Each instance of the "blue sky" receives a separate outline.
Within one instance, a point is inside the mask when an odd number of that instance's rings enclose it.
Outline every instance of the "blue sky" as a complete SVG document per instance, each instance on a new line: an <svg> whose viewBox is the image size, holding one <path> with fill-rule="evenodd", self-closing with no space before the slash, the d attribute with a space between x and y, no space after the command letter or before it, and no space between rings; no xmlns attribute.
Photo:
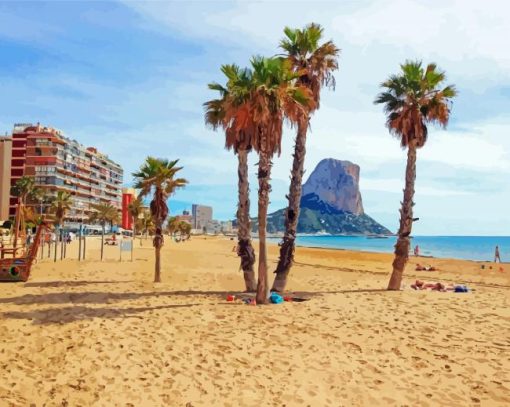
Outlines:
<svg viewBox="0 0 510 407"><path fill-rule="evenodd" d="M285 25L300 27L312 21L324 25L326 38L334 40L342 50L335 92L324 91L320 110L313 118L306 165L308 175L321 159L329 157L353 161L361 166L361 189L366 212L392 230L397 228L399 203L402 195L405 154L384 127L384 114L372 102L379 89L378 84L398 69L398 64L408 58L435 62L448 73L448 81L456 84L460 92L453 108L452 120L447 131L432 129L428 146L419 151L415 214L421 219L415 226L415 234L456 235L509 235L510 219L507 209L510 198L510 60L507 43L510 29L506 20L510 7L503 1L378 1L330 2L213 2L209 1L145 2L32 2L0 2L0 131L9 132L15 122L39 122L59 128L84 144L96 146L124 166L126 183L147 154L180 159L190 185L171 200L171 210L176 213L194 202L213 205L216 219L233 218L236 205L236 159L223 148L223 136L204 127L202 102L215 96L205 87L209 81L221 81L220 64L234 62L245 66L252 54L274 55ZM286 129L281 158L275 159L271 210L283 208L289 180L293 134ZM256 205L255 157L250 157L253 209Z"/></svg>

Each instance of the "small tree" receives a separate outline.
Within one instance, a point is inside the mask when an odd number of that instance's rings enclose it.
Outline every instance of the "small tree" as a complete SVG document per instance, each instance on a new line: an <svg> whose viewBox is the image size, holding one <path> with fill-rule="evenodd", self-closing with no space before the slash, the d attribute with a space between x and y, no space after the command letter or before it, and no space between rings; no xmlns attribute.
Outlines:
<svg viewBox="0 0 510 407"><path fill-rule="evenodd" d="M110 203L101 203L97 204L92 204L91 207L93 211L88 220L92 223L98 223L102 226L101 243L101 260L103 260L104 250L104 244L105 226L109 221L111 225L118 222L119 216L118 209Z"/></svg>
<svg viewBox="0 0 510 407"><path fill-rule="evenodd" d="M154 282L161 282L161 259L160 252L164 242L162 232L162 226L168 215L168 209L167 200L171 194L173 194L177 188L184 186L189 182L182 178L175 178L175 176L183 167L177 167L178 160L171 161L164 159L159 159L148 156L138 172L133 173L136 188L140 190L139 198L142 198L152 193L152 199L150 205L150 210L151 216L155 225L155 235L153 240L153 244L155 249L155 275Z"/></svg>
<svg viewBox="0 0 510 407"><path fill-rule="evenodd" d="M139 216L142 211L142 204L141 200L137 198L130 203L129 202L128 208L128 212L131 217L132 217L133 221L133 244L136 237L137 225Z"/></svg>

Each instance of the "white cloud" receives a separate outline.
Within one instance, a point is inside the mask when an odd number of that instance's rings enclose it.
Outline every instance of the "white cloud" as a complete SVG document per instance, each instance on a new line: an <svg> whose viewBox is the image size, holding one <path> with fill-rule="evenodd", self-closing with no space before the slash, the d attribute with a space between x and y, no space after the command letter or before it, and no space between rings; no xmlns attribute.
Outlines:
<svg viewBox="0 0 510 407"><path fill-rule="evenodd" d="M402 191L404 187L404 179L403 178L376 178L378 179L364 178L360 178L360 187L361 191L377 191L402 194ZM447 196L460 196L473 194L474 193L458 189L453 189L451 188L447 189L424 185L421 179L415 184L415 192L417 197L424 196L442 197Z"/></svg>

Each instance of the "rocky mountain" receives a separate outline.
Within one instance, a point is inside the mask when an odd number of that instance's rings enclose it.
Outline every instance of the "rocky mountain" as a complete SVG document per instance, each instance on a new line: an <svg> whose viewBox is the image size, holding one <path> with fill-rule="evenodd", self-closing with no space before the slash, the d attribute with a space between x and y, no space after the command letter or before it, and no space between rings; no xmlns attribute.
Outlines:
<svg viewBox="0 0 510 407"><path fill-rule="evenodd" d="M304 185L301 203L301 208L298 226L298 233L317 233L366 235L371 234L385 235L392 234L389 230L364 213L361 194L359 188L360 167L348 161L337 160L329 158L321 161L316 167ZM269 233L284 232L284 218L285 208L268 215L268 225L267 229ZM255 218L253 225L254 231L256 231L257 223Z"/></svg>

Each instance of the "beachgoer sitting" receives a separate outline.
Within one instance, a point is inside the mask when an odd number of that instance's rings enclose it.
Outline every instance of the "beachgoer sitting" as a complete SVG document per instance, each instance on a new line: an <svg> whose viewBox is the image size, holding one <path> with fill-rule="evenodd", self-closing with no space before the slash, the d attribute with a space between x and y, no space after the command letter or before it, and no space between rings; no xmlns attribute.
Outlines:
<svg viewBox="0 0 510 407"><path fill-rule="evenodd" d="M452 291L456 290L454 285L450 283L450 284L446 285L440 282L425 282L417 279L415 283L411 285L411 289L412 288L416 290L424 290L439 291L443 292L448 291Z"/></svg>
<svg viewBox="0 0 510 407"><path fill-rule="evenodd" d="M416 267L416 271L436 271L436 268L430 265L424 266L417 264Z"/></svg>

